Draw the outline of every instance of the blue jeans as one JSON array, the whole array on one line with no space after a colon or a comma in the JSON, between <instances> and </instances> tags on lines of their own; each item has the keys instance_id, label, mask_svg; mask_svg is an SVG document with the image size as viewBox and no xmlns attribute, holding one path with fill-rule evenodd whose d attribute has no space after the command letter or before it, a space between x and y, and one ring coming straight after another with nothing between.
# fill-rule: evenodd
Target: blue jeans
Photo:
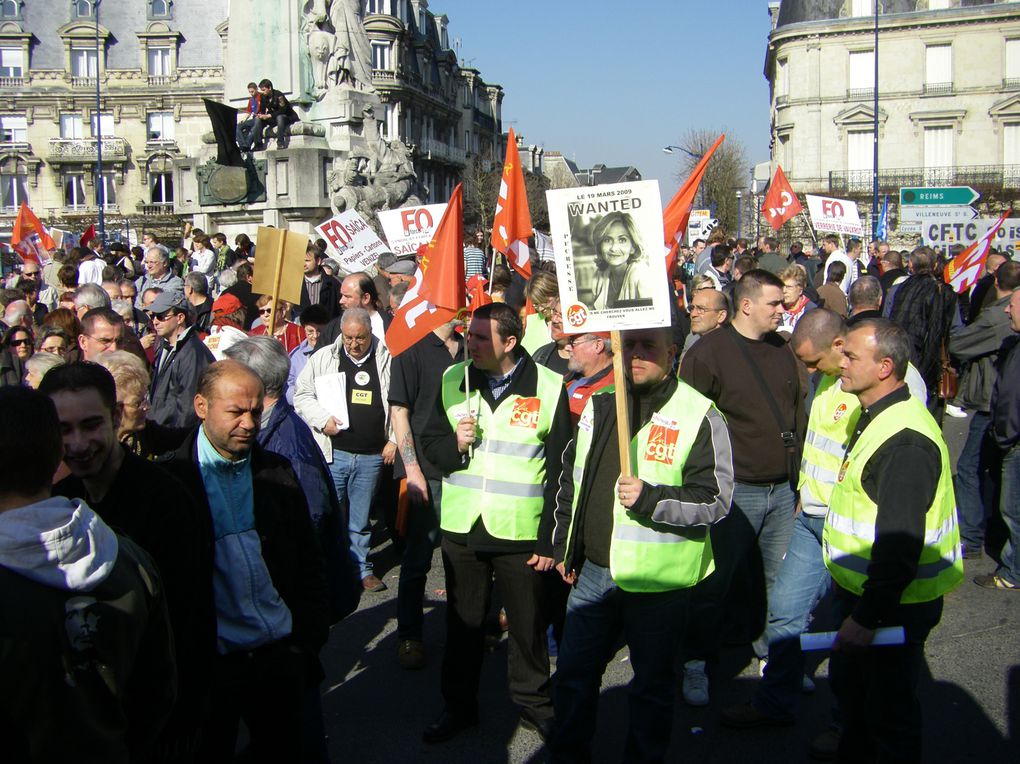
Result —
<instances>
[{"instance_id":1,"label":"blue jeans","mask_svg":"<svg viewBox=\"0 0 1020 764\"><path fill-rule=\"evenodd\" d=\"M253 118L244 120L237 125L235 133L236 142L242 151L247 151L251 150L257 121Z\"/></svg>"},{"instance_id":2,"label":"blue jeans","mask_svg":"<svg viewBox=\"0 0 1020 764\"><path fill-rule=\"evenodd\" d=\"M734 485L733 499L729 515L710 529L716 571L694 588L691 605L690 622L686 639L686 659L714 660L717 656L726 600L737 569L756 543L760 554L767 596L771 591L786 553L794 523L795 496L788 482L762 485L738 483ZM764 632L753 641L754 653L761 658L767 655L768 647Z\"/></svg>"},{"instance_id":3,"label":"blue jeans","mask_svg":"<svg viewBox=\"0 0 1020 764\"><path fill-rule=\"evenodd\" d=\"M629 724L624 761L663 761L667 750L672 724L675 684L673 661L685 618L689 589L655 593L624 592L617 587L607 568L585 561L575 585L570 592L554 684L555 731L548 744L554 762L591 761L590 743L595 731L598 698L603 672L618 648L621 633L629 647L633 678L628 686Z\"/></svg>"},{"instance_id":4,"label":"blue jeans","mask_svg":"<svg viewBox=\"0 0 1020 764\"><path fill-rule=\"evenodd\" d=\"M786 555L769 597L769 614L766 634L768 642L768 661L764 676L755 693L753 704L762 713L774 718L790 718L795 714L802 689L802 678L804 671L804 656L799 643L800 634L806 629L810 615L818 603L831 587L831 577L824 563L822 551L822 535L825 516L811 517L802 512L797 515Z\"/></svg>"},{"instance_id":5,"label":"blue jeans","mask_svg":"<svg viewBox=\"0 0 1020 764\"><path fill-rule=\"evenodd\" d=\"M349 509L348 529L351 550L358 564L360 577L364 578L372 573L373 565L368 560L371 544L370 511L382 465L382 456L370 454L355 454L334 449L330 471L340 502L347 498Z\"/></svg>"},{"instance_id":6,"label":"blue jeans","mask_svg":"<svg viewBox=\"0 0 1020 764\"><path fill-rule=\"evenodd\" d=\"M1002 552L1001 563L996 573L1014 585L1020 585L1020 444L1016 444L1003 456L1002 469L1000 507L1001 516L1009 532L1009 537Z\"/></svg>"},{"instance_id":7,"label":"blue jeans","mask_svg":"<svg viewBox=\"0 0 1020 764\"><path fill-rule=\"evenodd\" d=\"M996 462L995 445L987 436L990 425L989 413L973 412L967 439L957 463L954 483L961 537L964 548L968 551L980 551L983 547L986 522L989 511L993 506L995 491L995 478L990 473Z\"/></svg>"},{"instance_id":8,"label":"blue jeans","mask_svg":"<svg viewBox=\"0 0 1020 764\"><path fill-rule=\"evenodd\" d=\"M397 600L397 633L400 640L422 640L424 615L423 604L427 575L430 569L434 551L440 539L439 516L442 485L441 480L428 479L428 496L424 504L411 503L408 513L405 535L405 546L401 561Z\"/></svg>"}]
</instances>

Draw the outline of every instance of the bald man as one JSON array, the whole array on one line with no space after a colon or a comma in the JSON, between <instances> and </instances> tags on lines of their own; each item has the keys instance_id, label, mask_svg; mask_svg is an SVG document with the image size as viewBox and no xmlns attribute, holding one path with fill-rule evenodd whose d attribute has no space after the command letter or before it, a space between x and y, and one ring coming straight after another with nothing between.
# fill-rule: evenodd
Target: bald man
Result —
<instances>
[{"instance_id":1,"label":"bald man","mask_svg":"<svg viewBox=\"0 0 1020 764\"><path fill-rule=\"evenodd\" d=\"M193 407L201 423L166 465L185 483L210 515L213 531L213 588L217 622L217 644L209 646L212 665L212 715L203 733L202 760L227 761L233 757L239 718L244 720L251 736L251 748L270 761L294 761L300 757L306 681L313 689L319 651L329 633L325 574L321 554L315 541L305 496L287 460L263 449L256 442L263 411L264 386L253 370L236 361L226 360L210 364L201 375Z\"/></svg>"}]
</instances>

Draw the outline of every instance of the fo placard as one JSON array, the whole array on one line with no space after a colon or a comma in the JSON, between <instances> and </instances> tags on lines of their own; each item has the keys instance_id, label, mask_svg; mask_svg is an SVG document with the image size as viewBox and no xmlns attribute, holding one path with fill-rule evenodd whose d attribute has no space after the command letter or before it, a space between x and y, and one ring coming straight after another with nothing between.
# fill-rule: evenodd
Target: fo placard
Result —
<instances>
[{"instance_id":1,"label":"fo placard","mask_svg":"<svg viewBox=\"0 0 1020 764\"><path fill-rule=\"evenodd\" d=\"M658 183L654 181L637 182L547 191L547 198L565 332L578 333L670 326L669 290L663 246L663 218Z\"/></svg>"},{"instance_id":2,"label":"fo placard","mask_svg":"<svg viewBox=\"0 0 1020 764\"><path fill-rule=\"evenodd\" d=\"M393 254L398 257L407 256L415 256L419 247L430 242L437 227L445 214L447 203L408 207L382 211L377 213L385 237Z\"/></svg>"},{"instance_id":3,"label":"fo placard","mask_svg":"<svg viewBox=\"0 0 1020 764\"><path fill-rule=\"evenodd\" d=\"M374 266L379 256L387 250L386 245L368 224L360 214L353 210L347 210L315 227L316 232L326 241L329 256L336 260L344 272L353 273L366 270Z\"/></svg>"}]
</instances>

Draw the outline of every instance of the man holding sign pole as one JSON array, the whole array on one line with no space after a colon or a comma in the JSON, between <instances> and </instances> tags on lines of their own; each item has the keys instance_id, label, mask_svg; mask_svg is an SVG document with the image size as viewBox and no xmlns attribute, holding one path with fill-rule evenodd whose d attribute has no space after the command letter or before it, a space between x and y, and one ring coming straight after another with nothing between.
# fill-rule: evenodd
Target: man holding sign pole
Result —
<instances>
[{"instance_id":1,"label":"man holding sign pole","mask_svg":"<svg viewBox=\"0 0 1020 764\"><path fill-rule=\"evenodd\" d=\"M662 761L669 745L674 691L673 661L686 616L689 589L712 572L714 567L708 527L728 514L733 488L732 454L726 423L711 401L671 374L677 350L669 327L624 331L621 338L631 415L633 475L621 475L615 395L594 395L587 403L573 441L567 446L557 501L554 543L557 567L566 582L572 585L557 666L555 705L557 725L549 744L555 762L590 761L601 676L623 636L628 644L634 677L629 687L630 722L624 759L628 761Z\"/></svg>"}]
</instances>

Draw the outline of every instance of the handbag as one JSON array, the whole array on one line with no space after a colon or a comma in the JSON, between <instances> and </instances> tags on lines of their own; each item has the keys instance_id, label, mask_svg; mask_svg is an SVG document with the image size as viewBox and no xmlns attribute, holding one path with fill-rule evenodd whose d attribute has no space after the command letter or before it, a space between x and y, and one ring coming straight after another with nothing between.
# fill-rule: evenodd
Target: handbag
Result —
<instances>
[{"instance_id":1,"label":"handbag","mask_svg":"<svg viewBox=\"0 0 1020 764\"><path fill-rule=\"evenodd\" d=\"M938 387L938 397L943 400L950 401L956 398L959 390L959 379L956 370L952 367L948 353L945 341L942 342L940 355L941 371Z\"/></svg>"}]
</instances>

